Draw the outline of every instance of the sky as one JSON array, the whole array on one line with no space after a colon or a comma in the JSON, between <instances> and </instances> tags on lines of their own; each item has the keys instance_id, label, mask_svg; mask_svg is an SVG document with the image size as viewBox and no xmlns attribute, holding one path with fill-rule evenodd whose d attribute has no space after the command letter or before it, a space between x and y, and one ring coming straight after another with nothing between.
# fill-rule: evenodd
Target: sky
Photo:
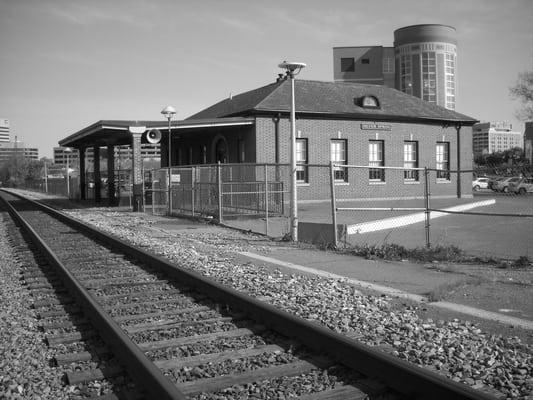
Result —
<instances>
[{"instance_id":1,"label":"sky","mask_svg":"<svg viewBox=\"0 0 533 400\"><path fill-rule=\"evenodd\" d=\"M523 131L523 124L515 117L521 103L509 97L509 87L515 84L519 73L533 68L533 0L295 0L289 1L267 0L0 0L0 117L10 120L12 139L15 135L28 146L38 147L40 156L50 157L58 141L99 120L112 119L141 120L164 120L160 112L167 104L177 108L179 120L185 118L227 97L272 83L281 71L277 65L284 60L305 62L307 66L297 78L326 81L333 81L333 46L393 45L393 30L409 25L433 23L453 26L457 29L458 51L458 85L456 111L483 121L507 121L513 123L514 130Z\"/></svg>"}]
</instances>

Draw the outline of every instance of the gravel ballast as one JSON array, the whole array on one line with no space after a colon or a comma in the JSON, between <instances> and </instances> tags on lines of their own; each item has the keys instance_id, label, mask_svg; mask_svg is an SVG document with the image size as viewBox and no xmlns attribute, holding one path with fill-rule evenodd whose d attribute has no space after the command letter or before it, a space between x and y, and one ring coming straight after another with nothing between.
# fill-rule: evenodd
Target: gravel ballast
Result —
<instances>
[{"instance_id":1,"label":"gravel ballast","mask_svg":"<svg viewBox=\"0 0 533 400\"><path fill-rule=\"evenodd\" d=\"M71 215L153 252L165 256L181 267L192 269L236 289L262 299L284 310L309 320L318 322L333 330L356 338L369 346L376 346L400 358L440 373L458 382L508 398L533 399L533 348L516 337L503 337L484 332L476 325L467 321L457 319L445 320L420 319L413 308L408 306L400 310L392 305L391 298L384 296L364 295L352 286L341 280L272 271L261 266L233 262L232 252L252 250L261 251L267 244L262 238L229 230L215 229L208 230L166 231L158 228L153 217L145 214L94 210L70 211Z\"/></svg>"},{"instance_id":2,"label":"gravel ballast","mask_svg":"<svg viewBox=\"0 0 533 400\"><path fill-rule=\"evenodd\" d=\"M68 399L74 388L65 385L62 380L64 374L62 370L50 366L50 361L54 355L53 350L48 349L44 342L44 335L38 328L38 321L34 311L31 307L31 298L27 289L20 279L21 267L25 265L24 256L17 261L15 251L8 239L10 235L7 228L11 223L7 214L3 212L0 215L0 283L1 287L0 310L0 399ZM31 253L27 256L31 260Z\"/></svg>"}]
</instances>

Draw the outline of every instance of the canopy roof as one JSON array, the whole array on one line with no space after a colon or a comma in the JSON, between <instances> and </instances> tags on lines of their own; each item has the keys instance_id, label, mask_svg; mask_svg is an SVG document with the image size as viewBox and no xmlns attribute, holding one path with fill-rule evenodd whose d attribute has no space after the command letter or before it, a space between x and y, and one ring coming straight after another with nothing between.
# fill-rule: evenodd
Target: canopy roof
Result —
<instances>
[{"instance_id":1,"label":"canopy roof","mask_svg":"<svg viewBox=\"0 0 533 400\"><path fill-rule=\"evenodd\" d=\"M144 121L122 120L101 120L59 141L59 146L79 148L83 147L117 145L127 145L131 144L132 136L131 130L137 129L143 132L152 129L159 129L164 135L168 130L168 121ZM199 119L192 121L185 120L175 121L171 121L171 131L192 131L200 129L208 129L214 127L228 126L251 125L255 123L254 119L238 117L233 118Z\"/></svg>"}]
</instances>

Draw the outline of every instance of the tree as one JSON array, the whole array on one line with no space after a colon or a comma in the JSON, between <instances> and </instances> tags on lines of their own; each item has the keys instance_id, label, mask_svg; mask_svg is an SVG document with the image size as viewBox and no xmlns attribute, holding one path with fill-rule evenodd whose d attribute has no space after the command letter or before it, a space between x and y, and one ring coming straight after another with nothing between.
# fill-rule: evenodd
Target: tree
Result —
<instances>
[{"instance_id":1,"label":"tree","mask_svg":"<svg viewBox=\"0 0 533 400\"><path fill-rule=\"evenodd\" d=\"M523 149L519 147L514 147L514 148L499 152L495 152L490 154L479 155L475 157L474 162L479 166L484 165L491 166L512 165L523 164L527 162Z\"/></svg>"},{"instance_id":2,"label":"tree","mask_svg":"<svg viewBox=\"0 0 533 400\"><path fill-rule=\"evenodd\" d=\"M43 179L44 173L44 161L38 160L29 160L28 165L28 167L25 179L28 180L35 181L39 181Z\"/></svg>"},{"instance_id":3,"label":"tree","mask_svg":"<svg viewBox=\"0 0 533 400\"><path fill-rule=\"evenodd\" d=\"M3 185L15 187L24 186L27 181L38 181L42 179L44 165L43 161L31 160L16 154L14 156L4 162L0 167L0 182L3 182Z\"/></svg>"},{"instance_id":4,"label":"tree","mask_svg":"<svg viewBox=\"0 0 533 400\"><path fill-rule=\"evenodd\" d=\"M518 118L522 120L533 120L533 71L526 71L519 74L516 84L510 88L510 96L518 100L522 103L522 108L517 113Z\"/></svg>"}]
</instances>

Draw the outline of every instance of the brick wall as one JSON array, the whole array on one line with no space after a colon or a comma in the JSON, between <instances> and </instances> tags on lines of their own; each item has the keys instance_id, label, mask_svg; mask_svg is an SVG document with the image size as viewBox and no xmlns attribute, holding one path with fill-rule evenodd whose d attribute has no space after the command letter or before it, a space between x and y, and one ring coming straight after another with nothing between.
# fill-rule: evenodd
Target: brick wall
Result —
<instances>
[{"instance_id":1,"label":"brick wall","mask_svg":"<svg viewBox=\"0 0 533 400\"><path fill-rule=\"evenodd\" d=\"M347 139L347 162L351 165L368 165L368 140L384 140L385 166L403 167L403 141L418 141L418 167L436 168L436 142L450 142L450 169L457 169L457 151L456 130L453 126L445 128L440 125L405 123L383 123L383 125L390 126L390 130L380 130L362 129L362 124L372 122L363 121L308 119L297 119L296 125L297 137L308 139L308 164L330 164L330 139ZM369 182L368 170L350 170L348 174L348 183L336 184L336 192L339 199L379 198L410 198L423 196L424 191L422 175L418 183L404 183L403 171L386 171L386 179L384 184L377 184ZM273 163L275 158L274 149L275 124L273 120L265 117L256 119L256 163ZM309 185L298 185L298 201L329 200L329 169L309 167ZM290 124L288 118L282 118L279 122L279 163L290 163ZM472 134L471 127L462 127L461 132L461 170L472 170ZM430 178L431 194L437 197L454 197L457 193L456 175L453 173L449 182L437 182L434 172ZM472 173L468 172L461 175L461 189L463 197L471 196L471 185Z\"/></svg>"}]
</instances>

